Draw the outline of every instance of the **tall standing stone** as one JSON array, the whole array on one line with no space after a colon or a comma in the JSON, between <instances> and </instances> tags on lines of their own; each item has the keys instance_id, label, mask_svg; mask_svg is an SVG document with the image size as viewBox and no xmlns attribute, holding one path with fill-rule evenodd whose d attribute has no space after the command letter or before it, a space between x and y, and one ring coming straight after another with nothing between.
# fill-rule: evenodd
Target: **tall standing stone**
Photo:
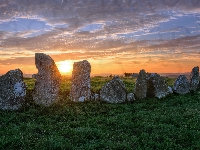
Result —
<instances>
[{"instance_id":1,"label":"tall standing stone","mask_svg":"<svg viewBox=\"0 0 200 150\"><path fill-rule=\"evenodd\" d=\"M135 88L134 93L136 98L138 99L142 99L146 98L147 91L147 87L146 74L145 70L142 70L140 71L135 84Z\"/></svg>"},{"instance_id":2,"label":"tall standing stone","mask_svg":"<svg viewBox=\"0 0 200 150\"><path fill-rule=\"evenodd\" d=\"M91 65L90 64L87 60L83 60L83 61L76 62L73 64L72 81L70 93L70 99L73 101L79 102L80 101L82 102L86 100L90 100L91 98L90 80Z\"/></svg>"},{"instance_id":3,"label":"tall standing stone","mask_svg":"<svg viewBox=\"0 0 200 150\"><path fill-rule=\"evenodd\" d=\"M162 78L159 74L155 73L156 74L150 74L147 78L147 97L154 97L159 98L159 99L167 96L170 92L167 84L166 83L166 82L163 77Z\"/></svg>"},{"instance_id":4,"label":"tall standing stone","mask_svg":"<svg viewBox=\"0 0 200 150\"><path fill-rule=\"evenodd\" d=\"M61 80L61 76L57 67L53 59L48 55L41 53L36 53L35 56L35 60L36 68L38 69L38 73L32 76L36 79L36 80L33 92L33 100L34 100L36 104L39 104L43 105L48 106L57 101L58 100L58 96Z\"/></svg>"},{"instance_id":5,"label":"tall standing stone","mask_svg":"<svg viewBox=\"0 0 200 150\"><path fill-rule=\"evenodd\" d=\"M195 91L197 90L199 82L199 67L197 66L198 67L194 67L192 70L190 77L190 90Z\"/></svg>"},{"instance_id":6,"label":"tall standing stone","mask_svg":"<svg viewBox=\"0 0 200 150\"><path fill-rule=\"evenodd\" d=\"M125 86L122 80L117 76L114 77L114 78L105 85L104 85L100 91L100 100L105 101L112 103L121 103L126 101L127 91Z\"/></svg>"},{"instance_id":7,"label":"tall standing stone","mask_svg":"<svg viewBox=\"0 0 200 150\"><path fill-rule=\"evenodd\" d=\"M181 95L186 94L190 92L190 84L188 80L185 75L180 75L175 82L173 88L174 92L178 94L183 94Z\"/></svg>"},{"instance_id":8,"label":"tall standing stone","mask_svg":"<svg viewBox=\"0 0 200 150\"><path fill-rule=\"evenodd\" d=\"M26 85L23 81L23 74L21 70L19 69L15 69L17 70L12 70L8 72L4 75L0 77L0 109L5 110L17 110L23 105L25 101L26 91Z\"/></svg>"}]
</instances>

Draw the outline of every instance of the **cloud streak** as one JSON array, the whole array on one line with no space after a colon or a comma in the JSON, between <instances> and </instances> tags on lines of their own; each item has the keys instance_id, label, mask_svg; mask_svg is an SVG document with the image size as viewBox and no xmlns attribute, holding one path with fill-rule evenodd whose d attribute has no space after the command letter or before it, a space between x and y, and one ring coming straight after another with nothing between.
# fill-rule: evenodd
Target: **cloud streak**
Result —
<instances>
[{"instance_id":1,"label":"cloud streak","mask_svg":"<svg viewBox=\"0 0 200 150\"><path fill-rule=\"evenodd\" d=\"M171 56L174 55L180 60L183 58L192 58L199 56L200 14L200 5L199 1L189 0L103 0L96 1L92 0L37 0L33 1L29 0L20 0L12 1L0 0L0 55L3 59L0 59L0 64L4 65L23 63L31 58L29 65L34 65L32 60L35 52L43 52L51 55L57 61L69 59L75 60L84 59L97 59L114 57L123 63L127 62L134 63L139 66L144 63L132 59L136 58L145 62L152 59L161 61L164 57L168 57L173 60Z\"/></svg>"}]
</instances>

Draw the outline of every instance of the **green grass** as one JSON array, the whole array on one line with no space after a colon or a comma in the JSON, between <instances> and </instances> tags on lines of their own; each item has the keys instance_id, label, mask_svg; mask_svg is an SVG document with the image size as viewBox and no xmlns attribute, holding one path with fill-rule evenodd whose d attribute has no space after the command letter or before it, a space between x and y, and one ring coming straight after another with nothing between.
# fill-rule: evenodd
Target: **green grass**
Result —
<instances>
[{"instance_id":1,"label":"green grass","mask_svg":"<svg viewBox=\"0 0 200 150\"><path fill-rule=\"evenodd\" d=\"M99 93L101 88L108 82L113 78L105 77L95 76L97 77L92 77L91 80L91 90L95 93ZM70 89L71 81L71 79L72 78L68 77L63 76L62 78L61 87L60 85L60 90L61 92L65 91L65 92L69 93ZM123 78L122 76L121 80L122 79L128 91L129 92L133 92L134 87L136 79L134 78ZM27 85L28 85L28 89L31 90L34 88L35 79L31 78L25 78L24 80Z\"/></svg>"},{"instance_id":2,"label":"green grass","mask_svg":"<svg viewBox=\"0 0 200 150\"><path fill-rule=\"evenodd\" d=\"M165 80L169 86L173 87L174 83L176 80L176 78L174 78L164 77Z\"/></svg>"},{"instance_id":3,"label":"green grass","mask_svg":"<svg viewBox=\"0 0 200 150\"><path fill-rule=\"evenodd\" d=\"M27 100L27 105L22 108L21 110L12 112L8 111L0 111L0 149L83 149L152 149L200 149L200 97L199 93L188 94L183 96L177 95L172 95L160 100L154 98L121 104L110 104L98 101L78 103L72 102L68 99L62 97L58 103L48 107L37 106L32 102L29 89ZM109 78L103 78L97 77L91 80L92 89L97 92L99 89ZM132 86L135 81L132 79L128 78L123 80L128 88L128 91L132 91ZM69 82L65 84L63 83L62 92L69 90L68 87ZM28 79L31 84L33 79Z\"/></svg>"},{"instance_id":4,"label":"green grass","mask_svg":"<svg viewBox=\"0 0 200 150\"><path fill-rule=\"evenodd\" d=\"M24 78L24 82L27 84L28 88L28 90L32 90L34 87L35 81L37 81L33 78Z\"/></svg>"}]
</instances>

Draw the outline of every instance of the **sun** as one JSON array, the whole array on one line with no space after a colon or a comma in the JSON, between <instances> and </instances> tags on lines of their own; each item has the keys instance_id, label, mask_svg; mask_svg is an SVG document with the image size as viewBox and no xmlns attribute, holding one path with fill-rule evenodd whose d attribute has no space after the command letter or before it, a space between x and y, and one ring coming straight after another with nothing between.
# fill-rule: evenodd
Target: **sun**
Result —
<instances>
[{"instance_id":1,"label":"sun","mask_svg":"<svg viewBox=\"0 0 200 150\"><path fill-rule=\"evenodd\" d=\"M58 68L61 74L69 74L72 70L73 63L71 61L67 60L64 61L56 62Z\"/></svg>"}]
</instances>

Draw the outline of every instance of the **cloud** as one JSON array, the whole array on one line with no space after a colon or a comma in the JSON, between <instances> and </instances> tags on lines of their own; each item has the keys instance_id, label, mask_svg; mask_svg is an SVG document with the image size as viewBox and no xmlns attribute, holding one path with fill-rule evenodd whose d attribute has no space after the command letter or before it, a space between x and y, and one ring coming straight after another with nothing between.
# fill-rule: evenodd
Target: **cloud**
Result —
<instances>
[{"instance_id":1,"label":"cloud","mask_svg":"<svg viewBox=\"0 0 200 150\"><path fill-rule=\"evenodd\" d=\"M33 64L34 52L43 52L51 55L57 61L68 59L74 60L95 58L98 59L109 57L115 57L122 61L134 62L138 65L143 64L133 59L136 57L145 59L147 63L151 58L159 57L163 59L162 55L168 56L175 53L178 58L186 57L187 52L189 57L193 57L195 52L198 56L199 46L199 34L196 30L200 19L200 5L198 1L188 0L100 0L20 0L12 1L0 0L0 25L6 23L11 25L11 22L18 22L22 24L29 23L23 29L16 26L18 32L14 31L0 30L0 56L4 57L0 61L1 64L18 63L26 63L30 57L31 61L27 64ZM188 25L188 22L180 22L184 25L173 25L173 21L185 17L192 18L193 22ZM5 59L5 57L14 57L11 59ZM29 56L20 57L21 54ZM178 49L181 56L177 53Z\"/></svg>"},{"instance_id":2,"label":"cloud","mask_svg":"<svg viewBox=\"0 0 200 150\"><path fill-rule=\"evenodd\" d=\"M12 58L4 60L0 60L0 65L9 65L13 64L11 65L15 64L20 65L25 65L23 64L28 65L33 65L34 64L35 58L33 57L18 57L16 58Z\"/></svg>"}]
</instances>

